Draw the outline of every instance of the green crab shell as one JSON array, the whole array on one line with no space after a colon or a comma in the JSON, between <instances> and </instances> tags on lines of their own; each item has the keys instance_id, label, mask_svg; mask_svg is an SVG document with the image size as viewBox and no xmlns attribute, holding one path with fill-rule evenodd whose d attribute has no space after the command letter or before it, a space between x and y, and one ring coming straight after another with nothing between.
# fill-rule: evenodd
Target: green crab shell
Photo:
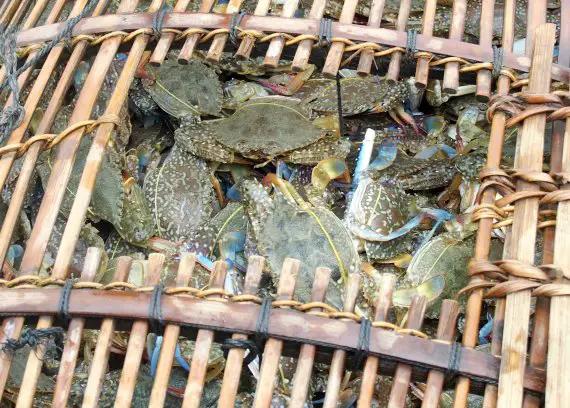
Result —
<instances>
[{"instance_id":1,"label":"green crab shell","mask_svg":"<svg viewBox=\"0 0 570 408\"><path fill-rule=\"evenodd\" d=\"M403 82L391 84L386 81L378 83L370 79L357 77L359 78L344 78L340 80L342 100L342 110L343 116L349 116L359 114L374 109L378 112L387 112L395 108L399 105L407 98L408 92L407 85ZM317 94L316 99L308 104L312 109L319 112L331 113L338 112L337 90L335 81L331 81L322 91Z\"/></svg>"},{"instance_id":2,"label":"green crab shell","mask_svg":"<svg viewBox=\"0 0 570 408\"><path fill-rule=\"evenodd\" d=\"M123 214L120 220L114 225L120 235L128 242L134 244L144 244L153 235L155 231L153 219L149 204L140 186L136 184L132 184L125 188L125 193L123 203Z\"/></svg>"},{"instance_id":3,"label":"green crab shell","mask_svg":"<svg viewBox=\"0 0 570 408\"><path fill-rule=\"evenodd\" d=\"M187 65L181 65L173 60L167 60L159 67L149 67L150 71L154 76L154 80L143 80L143 86L162 110L179 119L191 115L204 115L219 116L222 107L223 97L222 85L215 71L199 61L194 59L189 61Z\"/></svg>"},{"instance_id":4,"label":"green crab shell","mask_svg":"<svg viewBox=\"0 0 570 408\"><path fill-rule=\"evenodd\" d=\"M203 223L211 214L213 210L214 195L209 178L209 169L204 161L184 151L175 145L162 166L151 171L146 175L143 188L145 196L149 202L157 232L160 237L176 242L187 239L197 227Z\"/></svg>"},{"instance_id":5,"label":"green crab shell","mask_svg":"<svg viewBox=\"0 0 570 408\"><path fill-rule=\"evenodd\" d=\"M203 141L210 141L214 150L218 144L245 157L254 159L263 158L273 158L288 152L308 146L325 136L327 133L313 125L309 119L309 110L297 100L289 98L266 97L253 99L242 106L230 117L225 119L190 125L180 129L176 133L177 140L184 142L185 147L195 139Z\"/></svg>"},{"instance_id":6,"label":"green crab shell","mask_svg":"<svg viewBox=\"0 0 570 408\"><path fill-rule=\"evenodd\" d=\"M315 271L317 267L327 267L331 269L331 279L327 293L327 302L336 307L342 307L340 281L342 275L360 272L360 259L351 239L350 235L336 215L326 208L301 209L297 204L289 201L278 192L271 199L262 186L248 180L244 184L244 196L248 216L252 225L258 250L267 260L269 268L273 272L274 279L278 279L284 260L289 257L301 260L301 264L297 281L296 298L303 303L310 300Z\"/></svg>"}]
</instances>

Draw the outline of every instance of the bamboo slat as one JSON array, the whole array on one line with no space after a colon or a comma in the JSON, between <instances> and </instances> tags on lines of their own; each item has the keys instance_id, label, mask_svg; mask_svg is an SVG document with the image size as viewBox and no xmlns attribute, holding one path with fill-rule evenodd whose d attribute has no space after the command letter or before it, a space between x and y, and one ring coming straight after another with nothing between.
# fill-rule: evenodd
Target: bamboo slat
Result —
<instances>
[{"instance_id":1,"label":"bamboo slat","mask_svg":"<svg viewBox=\"0 0 570 408\"><path fill-rule=\"evenodd\" d=\"M93 357L93 361L91 365L84 394L84 401L89 405L94 405L99 397L104 378L106 373L112 344L112 340L115 330L116 321L111 318L106 318L101 323L98 338ZM127 281L133 260L129 257L124 256L116 259L116 268L114 276L114 281L120 282ZM57 392L54 396L54 405L56 400Z\"/></svg>"},{"instance_id":2,"label":"bamboo slat","mask_svg":"<svg viewBox=\"0 0 570 408\"><path fill-rule=\"evenodd\" d=\"M492 46L493 34L495 0L483 0L482 2L479 38L479 45L486 48L490 48ZM481 70L477 72L476 86L477 84L476 93L476 97L479 101L486 102L489 100L491 94L492 80L492 72L489 70Z\"/></svg>"},{"instance_id":3,"label":"bamboo slat","mask_svg":"<svg viewBox=\"0 0 570 408\"><path fill-rule=\"evenodd\" d=\"M523 382L526 359L531 291L520 291L507 295L505 313L501 368L498 396L498 408L522 406L523 392ZM511 240L513 258L522 262L532 264L534 260L534 254L538 209L538 197L515 201ZM514 168L531 171L542 171L543 149L546 115L535 115L525 120L520 131ZM555 37L555 24L541 24L537 29L532 68L530 74L529 91L535 93L548 93L550 89L550 76L545 74L551 71ZM517 191L535 191L538 187L524 181L517 181Z\"/></svg>"},{"instance_id":4,"label":"bamboo slat","mask_svg":"<svg viewBox=\"0 0 570 408\"><path fill-rule=\"evenodd\" d=\"M172 43L175 38L175 33L163 33L158 41L150 58L149 63L155 66L160 66L164 61ZM173 12L185 12L190 0L178 0L173 8Z\"/></svg>"},{"instance_id":5,"label":"bamboo slat","mask_svg":"<svg viewBox=\"0 0 570 408\"><path fill-rule=\"evenodd\" d=\"M370 27L380 27L383 13L385 5L385 0L374 0L371 5L369 17L367 25ZM374 61L374 52L370 50L365 49L361 54L358 66L357 71L360 75L369 75L372 65Z\"/></svg>"},{"instance_id":6,"label":"bamboo slat","mask_svg":"<svg viewBox=\"0 0 570 408\"><path fill-rule=\"evenodd\" d=\"M331 76L336 76L337 73L340 66L344 51L345 45L340 42L336 42L331 45L323 69L323 74ZM354 18L355 12L358 2L358 0L345 0L339 19L339 23L346 24L350 24Z\"/></svg>"},{"instance_id":7,"label":"bamboo slat","mask_svg":"<svg viewBox=\"0 0 570 408\"><path fill-rule=\"evenodd\" d=\"M465 23L465 19L467 4L467 0L454 0L453 5L453 11L450 32L449 38L457 41L461 41L463 34ZM455 94L459 85L459 62L450 62L445 65L443 84L443 91L450 94Z\"/></svg>"},{"instance_id":8,"label":"bamboo slat","mask_svg":"<svg viewBox=\"0 0 570 408\"><path fill-rule=\"evenodd\" d=\"M199 407L206 376L210 353L214 338L214 331L210 330L199 330L195 343L195 349L193 354L189 373L182 404L183 408ZM219 289L223 288L228 266L226 262L216 261L210 278L209 287L213 289ZM219 297L219 295L213 295Z\"/></svg>"},{"instance_id":9,"label":"bamboo slat","mask_svg":"<svg viewBox=\"0 0 570 408\"><path fill-rule=\"evenodd\" d=\"M180 332L180 327L176 325L167 325L164 329L163 340L149 403L149 407L162 407L165 400L172 366ZM183 287L188 286L193 273L196 261L196 257L194 254L184 253L181 257L176 283L176 287Z\"/></svg>"},{"instance_id":10,"label":"bamboo slat","mask_svg":"<svg viewBox=\"0 0 570 408\"><path fill-rule=\"evenodd\" d=\"M396 23L396 30L402 32L406 30L410 12L411 10L411 0L401 0L400 5L397 22ZM401 52L397 51L392 54L390 62L388 69L387 76L388 81L395 82L399 81L400 66L401 68L401 62L403 55ZM407 33L406 38L411 34Z\"/></svg>"},{"instance_id":11,"label":"bamboo slat","mask_svg":"<svg viewBox=\"0 0 570 408\"><path fill-rule=\"evenodd\" d=\"M427 36L431 36L433 33L435 16L437 7L437 0L426 0L424 7L424 12L422 20L422 35ZM417 60L415 79L416 86L425 88L427 86L429 73L429 67L430 59L419 57Z\"/></svg>"},{"instance_id":12,"label":"bamboo slat","mask_svg":"<svg viewBox=\"0 0 570 408\"><path fill-rule=\"evenodd\" d=\"M182 64L187 64L191 57L200 39L201 35L199 34L193 34L188 36L178 56L178 62ZM205 13L209 13L211 10L215 2L214 0L203 0L198 12Z\"/></svg>"},{"instance_id":13,"label":"bamboo slat","mask_svg":"<svg viewBox=\"0 0 570 408\"><path fill-rule=\"evenodd\" d=\"M221 57L229 35L224 33L221 33L214 36L208 52L206 56L206 59L211 62L218 62ZM244 0L230 0L224 13L230 15L238 12Z\"/></svg>"},{"instance_id":14,"label":"bamboo slat","mask_svg":"<svg viewBox=\"0 0 570 408\"><path fill-rule=\"evenodd\" d=\"M268 47L263 64L264 66L269 67L277 67L285 44L285 39L283 36L279 36L271 40ZM288 18L293 17L297 9L300 0L285 0L281 13L281 17Z\"/></svg>"},{"instance_id":15,"label":"bamboo slat","mask_svg":"<svg viewBox=\"0 0 570 408\"><path fill-rule=\"evenodd\" d=\"M306 69L311 53L314 41L310 39L307 39L300 42L298 46L292 63L292 67L293 71L300 72L304 71ZM309 13L308 19L318 21L323 17L324 12L326 4L326 0L314 0L312 4L311 9Z\"/></svg>"}]
</instances>

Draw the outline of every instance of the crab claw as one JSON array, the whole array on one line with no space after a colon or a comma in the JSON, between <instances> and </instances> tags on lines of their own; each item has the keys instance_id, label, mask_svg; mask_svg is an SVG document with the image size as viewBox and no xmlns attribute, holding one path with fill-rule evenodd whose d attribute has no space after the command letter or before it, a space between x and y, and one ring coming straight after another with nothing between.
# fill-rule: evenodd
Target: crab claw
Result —
<instances>
[{"instance_id":1,"label":"crab claw","mask_svg":"<svg viewBox=\"0 0 570 408\"><path fill-rule=\"evenodd\" d=\"M390 116L400 125L402 125L402 122L409 125L413 128L414 132L417 137L421 137L421 132L412 115L408 114L404 109L405 108L401 107L401 106L389 112Z\"/></svg>"}]
</instances>

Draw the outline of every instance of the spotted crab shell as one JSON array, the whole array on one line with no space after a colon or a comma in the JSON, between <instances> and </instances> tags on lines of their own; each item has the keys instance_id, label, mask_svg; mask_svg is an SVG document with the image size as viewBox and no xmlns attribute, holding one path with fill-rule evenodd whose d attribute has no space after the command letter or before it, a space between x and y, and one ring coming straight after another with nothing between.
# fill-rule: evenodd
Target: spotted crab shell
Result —
<instances>
[{"instance_id":1,"label":"spotted crab shell","mask_svg":"<svg viewBox=\"0 0 570 408\"><path fill-rule=\"evenodd\" d=\"M191 115L204 115L218 116L222 107L223 97L222 85L215 71L198 60L190 60L188 65L181 65L173 60L166 60L160 67L149 69L154 76L154 80L143 80L143 86L161 108L169 114L179 119Z\"/></svg>"},{"instance_id":2,"label":"spotted crab shell","mask_svg":"<svg viewBox=\"0 0 570 408\"><path fill-rule=\"evenodd\" d=\"M356 78L344 78L340 80L342 100L342 110L343 116L347 116L354 115L366 112L374 108L380 112L386 112L396 107L406 99L408 92L407 85L403 82L394 84L390 84L385 81L378 83L371 79L358 77ZM312 109L319 112L334 113L338 112L337 90L335 81L332 81L317 94L316 99L308 104Z\"/></svg>"},{"instance_id":3,"label":"spotted crab shell","mask_svg":"<svg viewBox=\"0 0 570 408\"><path fill-rule=\"evenodd\" d=\"M274 278L278 279L284 260L289 257L299 259L301 263L297 280L296 297L300 302L309 302L316 267L327 267L331 269L331 279L327 293L327 302L336 307L342 307L340 282L341 274L360 273L360 259L349 234L342 222L333 212L323 207L301 209L296 203L290 202L278 191L272 199L261 185L247 180L244 184L244 196L248 216L252 225L258 250L267 259L268 265L273 274Z\"/></svg>"},{"instance_id":4,"label":"spotted crab shell","mask_svg":"<svg viewBox=\"0 0 570 408\"><path fill-rule=\"evenodd\" d=\"M204 161L185 152L175 145L161 167L151 171L146 175L144 183L144 193L150 205L157 232L159 236L176 242L187 239L197 227L203 223L211 215L214 198L213 190L208 176L209 170Z\"/></svg>"},{"instance_id":5,"label":"spotted crab shell","mask_svg":"<svg viewBox=\"0 0 570 408\"><path fill-rule=\"evenodd\" d=\"M243 105L230 118L201 124L203 131L212 137L218 143L246 157L274 157L287 152L305 147L315 142L324 136L322 131L311 123L309 119L310 110L297 99L278 97L263 97L253 99Z\"/></svg>"}]
</instances>

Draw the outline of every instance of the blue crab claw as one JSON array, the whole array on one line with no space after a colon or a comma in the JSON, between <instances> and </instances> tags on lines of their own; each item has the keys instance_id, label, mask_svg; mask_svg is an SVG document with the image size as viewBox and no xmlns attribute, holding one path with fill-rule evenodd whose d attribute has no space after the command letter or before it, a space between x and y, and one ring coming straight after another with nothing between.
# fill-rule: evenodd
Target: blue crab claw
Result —
<instances>
[{"instance_id":1,"label":"blue crab claw","mask_svg":"<svg viewBox=\"0 0 570 408\"><path fill-rule=\"evenodd\" d=\"M388 234L383 234L378 232L369 226L356 222L350 213L347 219L347 225L349 230L358 237L365 240L375 242L386 242L395 239L404 235L419 225L424 219L429 216L425 213L421 213L410 220L400 228Z\"/></svg>"},{"instance_id":2,"label":"blue crab claw","mask_svg":"<svg viewBox=\"0 0 570 408\"><path fill-rule=\"evenodd\" d=\"M418 249L424 245L431 240L436 231L440 226L444 222L453 219L453 215L444 210L438 209L425 208L427 209L422 209L425 216L436 221L435 224L429 232L424 238L422 242L419 246Z\"/></svg>"},{"instance_id":3,"label":"blue crab claw","mask_svg":"<svg viewBox=\"0 0 570 408\"><path fill-rule=\"evenodd\" d=\"M388 167L395 161L397 154L397 146L395 141L391 139L385 138L380 143L378 150L378 154L374 161L370 163L367 169L378 171L382 170Z\"/></svg>"},{"instance_id":4,"label":"blue crab claw","mask_svg":"<svg viewBox=\"0 0 570 408\"><path fill-rule=\"evenodd\" d=\"M149 355L151 359L151 374L154 379L156 372L163 340L163 336L157 336L153 334L150 334L148 340L148 349ZM190 366L182 356L181 351L179 344L177 344L175 351L175 358L182 368L184 368L188 373L190 370Z\"/></svg>"},{"instance_id":5,"label":"blue crab claw","mask_svg":"<svg viewBox=\"0 0 570 408\"><path fill-rule=\"evenodd\" d=\"M312 170L311 181L312 185L319 191L324 191L331 180L338 178L344 174L348 176L348 167L344 161L336 158L328 158L318 163Z\"/></svg>"},{"instance_id":6,"label":"blue crab claw","mask_svg":"<svg viewBox=\"0 0 570 408\"><path fill-rule=\"evenodd\" d=\"M292 172L291 170L285 162L281 161L280 160L277 164L276 169L276 173L277 177L289 180L291 178Z\"/></svg>"},{"instance_id":7,"label":"blue crab claw","mask_svg":"<svg viewBox=\"0 0 570 408\"><path fill-rule=\"evenodd\" d=\"M225 259L228 262L235 262L236 254L244 251L245 239L246 238L244 233L239 231L232 231L234 232L229 232L223 235L219 245L221 258Z\"/></svg>"},{"instance_id":8,"label":"blue crab claw","mask_svg":"<svg viewBox=\"0 0 570 408\"><path fill-rule=\"evenodd\" d=\"M196 259L200 264L202 266L209 271L213 271L213 261L208 258L207 256L200 254L198 254Z\"/></svg>"},{"instance_id":9,"label":"blue crab claw","mask_svg":"<svg viewBox=\"0 0 570 408\"><path fill-rule=\"evenodd\" d=\"M430 146L424 149L420 152L415 155L414 158L429 159L440 151L443 151L449 158L453 158L457 155L455 149L447 145L443 144L436 145Z\"/></svg>"},{"instance_id":10,"label":"blue crab claw","mask_svg":"<svg viewBox=\"0 0 570 408\"><path fill-rule=\"evenodd\" d=\"M415 287L398 289L393 294L393 305L400 307L408 307L411 305L412 299L415 295L425 296L429 302L432 302L438 298L442 293L445 287L445 280L443 276L435 276Z\"/></svg>"},{"instance_id":11,"label":"blue crab claw","mask_svg":"<svg viewBox=\"0 0 570 408\"><path fill-rule=\"evenodd\" d=\"M489 343L488 339L490 336L493 330L493 325L494 321L492 316L488 315L487 319L488 319L487 323L481 328L478 335L480 344L487 344Z\"/></svg>"},{"instance_id":12,"label":"blue crab claw","mask_svg":"<svg viewBox=\"0 0 570 408\"><path fill-rule=\"evenodd\" d=\"M226 194L226 198L230 201L240 201L241 199L241 194L239 186L235 184L227 190Z\"/></svg>"}]
</instances>

